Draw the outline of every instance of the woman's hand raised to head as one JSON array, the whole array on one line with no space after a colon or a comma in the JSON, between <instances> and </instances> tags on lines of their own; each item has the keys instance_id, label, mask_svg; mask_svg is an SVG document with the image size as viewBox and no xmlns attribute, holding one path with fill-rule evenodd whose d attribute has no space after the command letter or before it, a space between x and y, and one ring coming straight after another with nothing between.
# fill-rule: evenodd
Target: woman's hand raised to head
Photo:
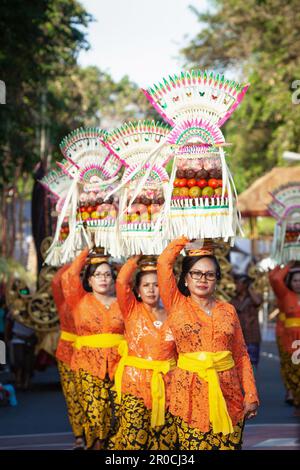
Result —
<instances>
[{"instance_id":1,"label":"woman's hand raised to head","mask_svg":"<svg viewBox=\"0 0 300 470\"><path fill-rule=\"evenodd\" d=\"M139 255L135 255L130 258L137 263L141 258L143 256L141 254Z\"/></svg>"}]
</instances>

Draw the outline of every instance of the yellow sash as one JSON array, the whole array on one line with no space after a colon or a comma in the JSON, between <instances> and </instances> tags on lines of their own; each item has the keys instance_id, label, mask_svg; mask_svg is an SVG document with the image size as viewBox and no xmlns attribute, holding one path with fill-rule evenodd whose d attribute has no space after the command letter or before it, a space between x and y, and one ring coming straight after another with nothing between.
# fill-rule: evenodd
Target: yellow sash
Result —
<instances>
[{"instance_id":1,"label":"yellow sash","mask_svg":"<svg viewBox=\"0 0 300 470\"><path fill-rule=\"evenodd\" d=\"M286 318L285 321L285 327L287 328L296 327L300 327L300 318Z\"/></svg>"},{"instance_id":2,"label":"yellow sash","mask_svg":"<svg viewBox=\"0 0 300 470\"><path fill-rule=\"evenodd\" d=\"M117 394L117 402L121 403L122 385L122 378L125 366L135 367L141 369L147 369L153 371L151 382L152 412L151 415L151 425L152 427L165 425L165 387L162 375L167 373L177 365L175 359L162 361L156 360L149 360L133 356L128 356L128 346L126 341L124 341L119 345L118 352L122 356L117 368L115 375L115 387Z\"/></svg>"},{"instance_id":3,"label":"yellow sash","mask_svg":"<svg viewBox=\"0 0 300 470\"><path fill-rule=\"evenodd\" d=\"M124 339L123 335L118 334L106 333L101 334L87 335L81 336L77 336L74 345L75 348L78 349L82 348L84 346L94 348L111 348L119 346L120 342Z\"/></svg>"},{"instance_id":4,"label":"yellow sash","mask_svg":"<svg viewBox=\"0 0 300 470\"><path fill-rule=\"evenodd\" d=\"M192 372L197 373L200 378L208 382L209 414L210 420L214 433L223 433L224 435L232 433L234 431L231 419L228 413L226 404L219 382L218 372L224 371L233 368L235 364L230 351L215 352L217 353L207 352L180 353L177 366L182 369Z\"/></svg>"},{"instance_id":5,"label":"yellow sash","mask_svg":"<svg viewBox=\"0 0 300 470\"><path fill-rule=\"evenodd\" d=\"M75 334L70 333L65 331L61 331L60 339L61 339L65 341L71 342L75 342L77 337L77 335Z\"/></svg>"},{"instance_id":6,"label":"yellow sash","mask_svg":"<svg viewBox=\"0 0 300 470\"><path fill-rule=\"evenodd\" d=\"M286 318L285 313L279 313L278 319L283 322L287 319Z\"/></svg>"}]
</instances>

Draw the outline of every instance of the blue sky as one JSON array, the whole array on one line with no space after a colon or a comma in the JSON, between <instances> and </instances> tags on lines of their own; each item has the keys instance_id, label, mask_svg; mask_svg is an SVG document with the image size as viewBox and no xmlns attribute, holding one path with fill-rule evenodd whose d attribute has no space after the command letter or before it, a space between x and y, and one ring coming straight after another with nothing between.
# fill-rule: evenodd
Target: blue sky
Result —
<instances>
[{"instance_id":1,"label":"blue sky","mask_svg":"<svg viewBox=\"0 0 300 470\"><path fill-rule=\"evenodd\" d=\"M98 20L90 25L88 39L92 48L87 52L80 52L79 63L83 66L96 65L103 70L109 71L115 80L119 80L122 76L127 75L140 86L146 87L168 74L177 72L182 69L183 59L178 56L180 48L199 32L200 26L195 15L188 8L191 4L201 11L207 11L208 0L80 0L87 10Z\"/></svg>"}]
</instances>

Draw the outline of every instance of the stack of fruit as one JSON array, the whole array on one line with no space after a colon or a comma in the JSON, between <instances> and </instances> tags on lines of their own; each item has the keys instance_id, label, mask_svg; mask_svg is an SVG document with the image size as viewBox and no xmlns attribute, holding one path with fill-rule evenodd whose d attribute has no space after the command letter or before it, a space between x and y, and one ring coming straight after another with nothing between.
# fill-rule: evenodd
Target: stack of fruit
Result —
<instances>
[{"instance_id":1,"label":"stack of fruit","mask_svg":"<svg viewBox=\"0 0 300 470\"><path fill-rule=\"evenodd\" d=\"M163 195L162 191L159 187L154 189L147 189L142 192L135 200L130 209L126 212L124 220L125 224L136 223L155 223L157 220L161 209L165 201ZM127 204L129 204L129 197Z\"/></svg>"},{"instance_id":2,"label":"stack of fruit","mask_svg":"<svg viewBox=\"0 0 300 470\"><path fill-rule=\"evenodd\" d=\"M300 235L300 231L299 227L288 227L285 236L285 243L296 243L299 239Z\"/></svg>"},{"instance_id":3,"label":"stack of fruit","mask_svg":"<svg viewBox=\"0 0 300 470\"><path fill-rule=\"evenodd\" d=\"M80 196L79 208L77 210L77 220L82 220L86 222L93 220L100 220L111 221L116 219L117 215L118 204L118 200L116 196L111 196L108 200L104 202L105 194L101 192L97 193L90 192L92 193L82 193Z\"/></svg>"},{"instance_id":4,"label":"stack of fruit","mask_svg":"<svg viewBox=\"0 0 300 470\"><path fill-rule=\"evenodd\" d=\"M207 170L203 168L198 171L191 168L189 169L177 169L176 178L174 181L174 187L172 195L172 199L193 198L198 198L200 197L205 198L220 197L222 194L222 169L214 168Z\"/></svg>"},{"instance_id":5,"label":"stack of fruit","mask_svg":"<svg viewBox=\"0 0 300 470\"><path fill-rule=\"evenodd\" d=\"M69 229L68 218L66 217L63 222L60 229L59 238L60 241L63 241L68 237L69 233Z\"/></svg>"}]
</instances>

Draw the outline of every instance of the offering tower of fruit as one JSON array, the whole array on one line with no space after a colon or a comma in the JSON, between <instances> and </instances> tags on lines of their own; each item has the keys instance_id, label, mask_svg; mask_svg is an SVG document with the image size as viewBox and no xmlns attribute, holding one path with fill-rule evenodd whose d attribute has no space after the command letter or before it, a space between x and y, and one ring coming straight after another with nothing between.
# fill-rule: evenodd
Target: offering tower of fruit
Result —
<instances>
[{"instance_id":1,"label":"offering tower of fruit","mask_svg":"<svg viewBox=\"0 0 300 470\"><path fill-rule=\"evenodd\" d=\"M126 168L121 181L122 190L120 198L119 225L122 255L127 256L138 254L151 255L160 254L168 242L162 238L161 218L165 200L165 194L168 187L169 177L164 168L171 156L170 147L165 147L159 152L154 165L146 178L146 171L150 170L147 158L167 136L170 130L169 126L152 121L140 121L136 123L126 123L121 127L112 131L105 141L111 152L121 159ZM145 178L144 186L139 189L142 178Z\"/></svg>"},{"instance_id":2,"label":"offering tower of fruit","mask_svg":"<svg viewBox=\"0 0 300 470\"><path fill-rule=\"evenodd\" d=\"M172 173L170 179L170 186L166 201L165 238L172 239L184 234L190 238L202 239L209 238L220 238L233 241L238 223L238 215L236 207L236 194L233 181L226 163L224 149L226 145L225 140L220 128L233 112L242 100L249 85L241 85L233 81L227 80L222 76L217 74L198 71L182 72L180 76L173 75L143 92L155 108L173 128L167 138L167 144L171 145L175 150Z\"/></svg>"},{"instance_id":3,"label":"offering tower of fruit","mask_svg":"<svg viewBox=\"0 0 300 470\"><path fill-rule=\"evenodd\" d=\"M269 205L268 208L269 214L277 220L274 231L272 257L276 263L281 264L281 263L285 264L292 260L300 260L300 182L292 182L286 185L281 186L272 192L272 201Z\"/></svg>"},{"instance_id":4,"label":"offering tower of fruit","mask_svg":"<svg viewBox=\"0 0 300 470\"><path fill-rule=\"evenodd\" d=\"M60 264L61 254L63 245L69 233L69 224L68 220L70 206L66 206L63 214L62 211L72 181L71 177L67 175L61 170L51 170L40 182L50 193L50 197L53 201L55 205L55 212L51 213L57 218L56 223L57 225L60 220L60 227L57 239L51 250L51 256L47 262L53 266L59 266Z\"/></svg>"},{"instance_id":5,"label":"offering tower of fruit","mask_svg":"<svg viewBox=\"0 0 300 470\"><path fill-rule=\"evenodd\" d=\"M105 202L106 195L113 190L118 183L122 166L121 161L109 151L103 139L106 137L106 132L97 128L81 129L74 131L63 139L60 147L65 159L58 164L61 169L71 180L62 212L66 211L66 207L69 207L68 212L69 234L62 247L60 263L64 263L74 258L77 252L87 246L93 239L94 245L102 247L113 256L119 256L119 247L117 233L118 195L115 195ZM46 262L50 264L52 257L53 244L49 250L49 254ZM58 237L62 221L60 220L57 227L54 243Z\"/></svg>"}]
</instances>

